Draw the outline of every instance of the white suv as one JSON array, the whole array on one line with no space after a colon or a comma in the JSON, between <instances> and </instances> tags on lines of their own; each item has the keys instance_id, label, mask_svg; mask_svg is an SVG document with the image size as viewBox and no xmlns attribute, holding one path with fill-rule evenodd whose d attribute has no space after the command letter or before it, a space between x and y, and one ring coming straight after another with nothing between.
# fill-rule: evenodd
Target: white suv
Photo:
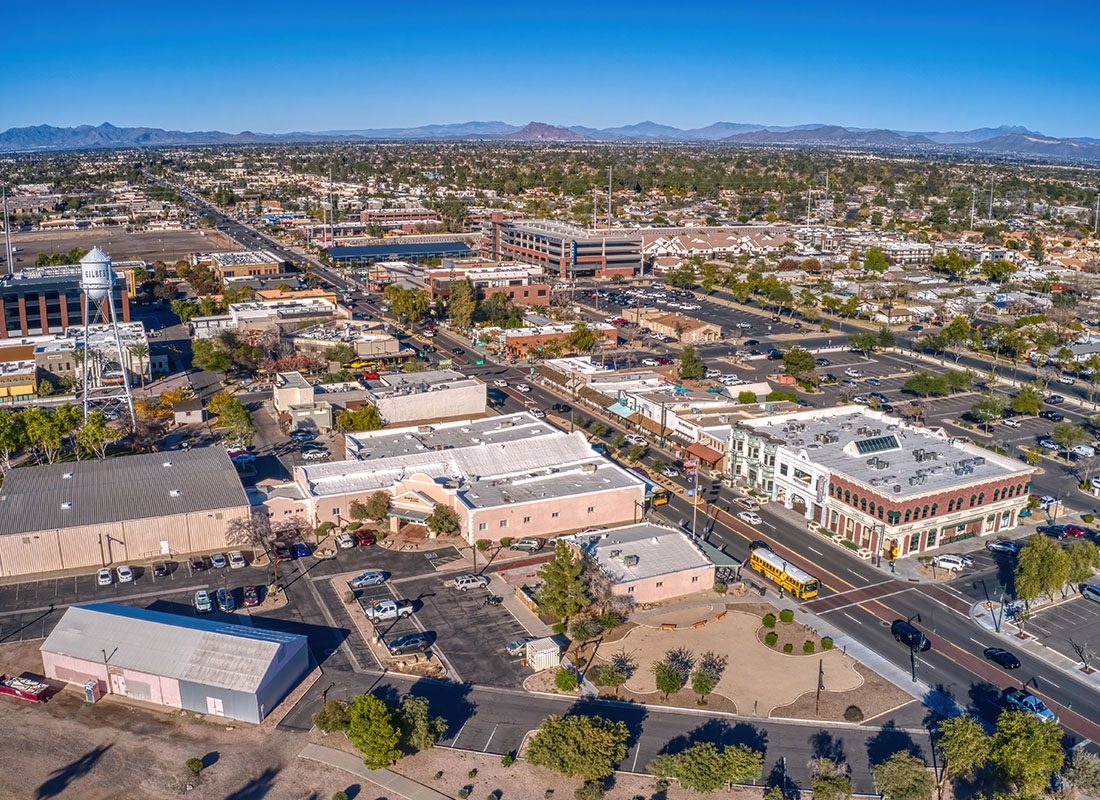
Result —
<instances>
[{"instance_id":1,"label":"white suv","mask_svg":"<svg viewBox=\"0 0 1100 800\"><path fill-rule=\"evenodd\" d=\"M456 577L454 583L455 587L460 591L465 592L472 588L484 588L488 586L490 581L487 576L481 575L466 574Z\"/></svg>"},{"instance_id":2,"label":"white suv","mask_svg":"<svg viewBox=\"0 0 1100 800\"><path fill-rule=\"evenodd\" d=\"M958 572L962 570L967 566L966 562L962 557L952 554L942 554L933 557L932 562L936 567L954 572Z\"/></svg>"}]
</instances>

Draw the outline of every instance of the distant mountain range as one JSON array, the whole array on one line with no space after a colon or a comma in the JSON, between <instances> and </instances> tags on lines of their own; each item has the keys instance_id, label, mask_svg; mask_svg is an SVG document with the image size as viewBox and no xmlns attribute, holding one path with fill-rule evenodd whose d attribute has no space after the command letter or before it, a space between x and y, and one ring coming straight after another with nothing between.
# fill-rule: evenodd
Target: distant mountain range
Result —
<instances>
[{"instance_id":1,"label":"distant mountain range","mask_svg":"<svg viewBox=\"0 0 1100 800\"><path fill-rule=\"evenodd\" d=\"M117 127L108 123L65 128L44 125L9 129L0 133L0 152L18 152L166 146L386 140L423 141L447 141L470 140L550 142L690 142L766 146L844 147L858 149L913 149L966 151L983 154L1022 155L1055 160L1100 161L1100 139L1082 137L1070 138L1051 137L1017 126L987 127L964 131L920 132L859 128L816 123L793 126L770 126L746 123L718 122L702 128L682 129L649 121L602 129L577 125L566 127L535 121L521 127L500 121L473 121L462 123L427 125L418 127L341 130L268 134L245 131L233 134L217 131L177 131L145 127Z\"/></svg>"}]
</instances>

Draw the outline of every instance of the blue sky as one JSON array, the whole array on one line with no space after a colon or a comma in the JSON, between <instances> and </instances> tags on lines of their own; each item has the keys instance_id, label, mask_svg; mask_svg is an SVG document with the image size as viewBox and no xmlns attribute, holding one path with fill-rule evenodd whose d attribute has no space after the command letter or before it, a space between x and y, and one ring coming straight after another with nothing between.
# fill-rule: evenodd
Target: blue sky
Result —
<instances>
[{"instance_id":1,"label":"blue sky","mask_svg":"<svg viewBox=\"0 0 1100 800\"><path fill-rule=\"evenodd\" d=\"M819 122L910 130L943 130L1016 123L1052 135L1100 136L1100 4L1075 0L1048 5L1014 0L958 2L740 2L514 2L282 2L71 2L13 3L4 12L5 97L0 106L0 127L110 123L184 129L277 131L367 128L495 119L523 125L529 120L604 127L647 120L693 128L719 121L788 124Z\"/></svg>"}]
</instances>

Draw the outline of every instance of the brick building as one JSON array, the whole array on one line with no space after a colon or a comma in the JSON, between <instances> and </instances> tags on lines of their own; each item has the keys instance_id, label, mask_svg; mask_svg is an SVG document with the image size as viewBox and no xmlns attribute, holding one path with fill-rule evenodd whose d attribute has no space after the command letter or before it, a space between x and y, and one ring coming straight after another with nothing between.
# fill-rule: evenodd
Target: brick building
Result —
<instances>
[{"instance_id":1,"label":"brick building","mask_svg":"<svg viewBox=\"0 0 1100 800\"><path fill-rule=\"evenodd\" d=\"M890 558L922 553L958 539L987 535L1014 528L1028 502L1032 468L947 434L943 430L913 426L876 410L848 407L809 410L741 422L737 424L774 443L771 497L864 550Z\"/></svg>"},{"instance_id":2,"label":"brick building","mask_svg":"<svg viewBox=\"0 0 1100 800\"><path fill-rule=\"evenodd\" d=\"M60 334L83 323L83 294L80 289L81 269L79 265L26 268L18 273L0 278L0 340L47 334ZM135 263L113 264L115 275L115 304L122 321L130 321L129 298L132 290L133 270Z\"/></svg>"},{"instance_id":3,"label":"brick building","mask_svg":"<svg viewBox=\"0 0 1100 800\"><path fill-rule=\"evenodd\" d=\"M549 306L553 290L545 278L541 268L513 262L499 264L481 259L445 259L440 267L427 270L424 276L424 287L433 302L438 298L449 296L452 286L457 282L465 280L470 281L479 299L483 300L497 294L504 294L511 303L521 306Z\"/></svg>"}]
</instances>

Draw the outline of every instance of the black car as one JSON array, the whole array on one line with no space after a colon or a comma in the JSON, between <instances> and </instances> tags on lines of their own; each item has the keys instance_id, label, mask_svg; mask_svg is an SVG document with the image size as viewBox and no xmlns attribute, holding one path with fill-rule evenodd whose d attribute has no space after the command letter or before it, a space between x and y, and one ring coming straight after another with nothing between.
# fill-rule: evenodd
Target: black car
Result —
<instances>
[{"instance_id":1,"label":"black car","mask_svg":"<svg viewBox=\"0 0 1100 800\"><path fill-rule=\"evenodd\" d=\"M1062 422L1066 417L1058 411L1050 410L1044 410L1039 413L1039 417L1055 422Z\"/></svg>"},{"instance_id":2,"label":"black car","mask_svg":"<svg viewBox=\"0 0 1100 800\"><path fill-rule=\"evenodd\" d=\"M497 406L501 405L506 401L508 396L502 391L496 388L487 389L487 398L490 404Z\"/></svg>"},{"instance_id":3,"label":"black car","mask_svg":"<svg viewBox=\"0 0 1100 800\"><path fill-rule=\"evenodd\" d=\"M1007 670L1011 670L1018 669L1021 665L1020 660L1012 653L1002 648L996 647L990 647L984 649L983 653L986 659L992 661Z\"/></svg>"},{"instance_id":4,"label":"black car","mask_svg":"<svg viewBox=\"0 0 1100 800\"><path fill-rule=\"evenodd\" d=\"M461 348L454 348L451 353L456 356L460 356L464 355L466 351Z\"/></svg>"},{"instance_id":5,"label":"black car","mask_svg":"<svg viewBox=\"0 0 1100 800\"><path fill-rule=\"evenodd\" d=\"M906 620L898 619L891 624L891 632L896 641L903 643L911 648L920 652L928 652L931 648L931 643L927 636L918 628Z\"/></svg>"},{"instance_id":6,"label":"black car","mask_svg":"<svg viewBox=\"0 0 1100 800\"><path fill-rule=\"evenodd\" d=\"M815 364L821 367L830 365L830 362L828 358L820 357L815 359Z\"/></svg>"},{"instance_id":7,"label":"black car","mask_svg":"<svg viewBox=\"0 0 1100 800\"><path fill-rule=\"evenodd\" d=\"M395 639L389 643L388 647L390 654L395 656L427 651L431 645L431 638L429 634L421 632L402 636Z\"/></svg>"},{"instance_id":8,"label":"black car","mask_svg":"<svg viewBox=\"0 0 1100 800\"><path fill-rule=\"evenodd\" d=\"M204 558L200 557L194 557L189 560L189 565L192 572L203 572L208 569L208 565Z\"/></svg>"},{"instance_id":9,"label":"black car","mask_svg":"<svg viewBox=\"0 0 1100 800\"><path fill-rule=\"evenodd\" d=\"M156 562L153 566L153 573L154 577L167 577L174 568L174 564L171 562Z\"/></svg>"},{"instance_id":10,"label":"black car","mask_svg":"<svg viewBox=\"0 0 1100 800\"><path fill-rule=\"evenodd\" d=\"M551 408L553 411L561 413L568 413L572 410L572 406L568 404L559 402L552 405Z\"/></svg>"},{"instance_id":11,"label":"black car","mask_svg":"<svg viewBox=\"0 0 1100 800\"><path fill-rule=\"evenodd\" d=\"M1068 526L1057 524L1050 524L1048 525L1041 525L1036 528L1037 532L1059 540L1066 537L1066 527Z\"/></svg>"},{"instance_id":12,"label":"black car","mask_svg":"<svg viewBox=\"0 0 1100 800\"><path fill-rule=\"evenodd\" d=\"M744 345L749 346L754 346L760 344L759 340L753 339L749 339L744 342Z\"/></svg>"},{"instance_id":13,"label":"black car","mask_svg":"<svg viewBox=\"0 0 1100 800\"><path fill-rule=\"evenodd\" d=\"M767 358L770 360L777 360L782 359L783 355L781 351L777 349L773 348L768 351Z\"/></svg>"}]
</instances>

